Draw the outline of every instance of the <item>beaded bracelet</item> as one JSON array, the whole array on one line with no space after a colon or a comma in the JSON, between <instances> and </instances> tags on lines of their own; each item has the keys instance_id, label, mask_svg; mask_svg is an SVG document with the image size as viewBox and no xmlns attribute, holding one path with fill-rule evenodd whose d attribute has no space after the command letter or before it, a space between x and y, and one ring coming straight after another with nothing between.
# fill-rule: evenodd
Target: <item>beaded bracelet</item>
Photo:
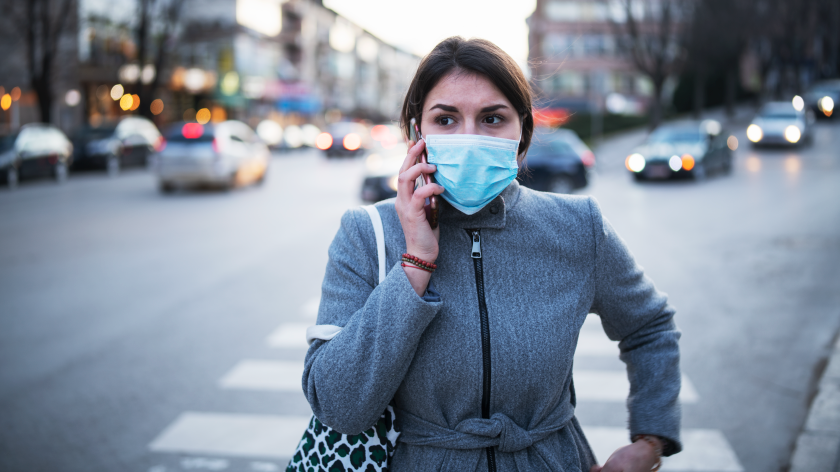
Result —
<instances>
[{"instance_id":1,"label":"beaded bracelet","mask_svg":"<svg viewBox=\"0 0 840 472\"><path fill-rule=\"evenodd\" d=\"M431 273L435 271L432 269L428 269L424 267L410 264L406 264L404 261L401 265L402 267L407 268L405 267L417 269L425 271L426 271Z\"/></svg>"},{"instance_id":2,"label":"beaded bracelet","mask_svg":"<svg viewBox=\"0 0 840 472\"><path fill-rule=\"evenodd\" d=\"M647 442L653 448L655 453L657 457L657 461L655 465L651 468L651 472L658 472L662 464L661 458L662 454L662 449L661 440L657 437L649 435L644 434L640 434L633 437L633 442L640 440Z\"/></svg>"},{"instance_id":3,"label":"beaded bracelet","mask_svg":"<svg viewBox=\"0 0 840 472\"><path fill-rule=\"evenodd\" d=\"M405 252L402 256L402 261L410 263L423 268L430 271L437 269L437 265L433 263L425 261L415 256L411 255Z\"/></svg>"}]
</instances>

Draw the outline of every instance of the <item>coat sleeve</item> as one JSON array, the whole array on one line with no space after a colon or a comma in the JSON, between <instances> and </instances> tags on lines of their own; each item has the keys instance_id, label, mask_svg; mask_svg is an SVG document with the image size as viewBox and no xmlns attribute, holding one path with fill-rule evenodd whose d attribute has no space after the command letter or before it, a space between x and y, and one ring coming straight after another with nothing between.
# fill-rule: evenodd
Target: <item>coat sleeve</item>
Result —
<instances>
[{"instance_id":1,"label":"coat sleeve","mask_svg":"<svg viewBox=\"0 0 840 472\"><path fill-rule=\"evenodd\" d=\"M681 386L679 343L680 334L673 320L674 310L668 303L665 293L657 291L651 279L645 276L642 268L637 264L625 244L602 214L594 199L589 199L595 239L594 295L592 311L600 316L605 331L609 338L619 342L620 358L626 364L630 386L628 401L630 435L649 434L666 438L671 444L666 443L665 456L681 451L680 434L681 411L678 398Z\"/></svg>"},{"instance_id":2,"label":"coat sleeve","mask_svg":"<svg viewBox=\"0 0 840 472\"><path fill-rule=\"evenodd\" d=\"M329 341L314 340L306 355L302 386L313 412L323 423L344 434L357 434L373 426L393 397L404 377L412 360L421 336L442 305L438 297L418 297L398 262L393 266L382 283L376 287L378 275L374 232L368 216L362 209L349 210L342 218L341 226L329 249L329 259L323 283L317 324L342 325L342 331Z\"/></svg>"}]
</instances>

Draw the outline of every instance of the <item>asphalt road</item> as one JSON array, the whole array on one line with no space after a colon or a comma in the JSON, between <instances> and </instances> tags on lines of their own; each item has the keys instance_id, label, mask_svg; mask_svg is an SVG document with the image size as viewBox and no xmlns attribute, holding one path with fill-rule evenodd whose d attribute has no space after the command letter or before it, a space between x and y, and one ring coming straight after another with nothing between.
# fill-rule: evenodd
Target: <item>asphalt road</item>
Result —
<instances>
[{"instance_id":1,"label":"asphalt road","mask_svg":"<svg viewBox=\"0 0 840 472\"><path fill-rule=\"evenodd\" d=\"M111 179L100 173L74 175L64 185L33 181L0 196L0 471L71 471L282 470L310 412L294 374L306 351L300 340L301 327L312 324L328 247L344 210L357 206L363 160L328 160L313 151L275 156L265 185L228 192L185 192L165 197L157 192L154 177L139 169ZM840 323L840 123L819 123L813 146L790 150L751 150L745 143L743 126L732 131L741 141L733 173L701 181L634 183L623 168L623 158L644 135L638 131L611 138L596 150L600 169L586 192L597 197L605 213L661 290L668 292L683 333L682 348L685 453L674 457L663 470L778 472L787 464L825 353ZM602 461L612 444L626 440L621 365L594 319L586 326L575 369L580 401L578 413Z\"/></svg>"}]
</instances>

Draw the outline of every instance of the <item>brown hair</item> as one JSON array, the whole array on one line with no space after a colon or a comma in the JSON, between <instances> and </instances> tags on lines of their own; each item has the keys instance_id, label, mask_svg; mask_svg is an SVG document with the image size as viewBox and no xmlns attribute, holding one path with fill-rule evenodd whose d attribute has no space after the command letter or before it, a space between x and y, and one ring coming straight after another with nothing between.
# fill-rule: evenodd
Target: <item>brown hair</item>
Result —
<instances>
[{"instance_id":1,"label":"brown hair","mask_svg":"<svg viewBox=\"0 0 840 472\"><path fill-rule=\"evenodd\" d=\"M426 96L439 81L453 71L478 74L487 78L500 90L511 103L519 115L522 127L522 136L520 142L518 160L522 160L530 144L534 128L531 89L521 69L511 57L492 42L481 39L466 39L456 36L442 41L422 60L408 89L401 113L400 124L407 139L409 135L409 122L413 118L420 122Z\"/></svg>"}]
</instances>

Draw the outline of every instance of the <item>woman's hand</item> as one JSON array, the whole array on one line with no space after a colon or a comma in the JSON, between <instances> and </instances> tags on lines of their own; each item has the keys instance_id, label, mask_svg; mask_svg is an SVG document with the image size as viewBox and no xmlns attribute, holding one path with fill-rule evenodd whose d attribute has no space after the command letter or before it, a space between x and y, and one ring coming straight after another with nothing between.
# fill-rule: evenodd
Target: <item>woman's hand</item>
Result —
<instances>
[{"instance_id":1,"label":"woman's hand","mask_svg":"<svg viewBox=\"0 0 840 472\"><path fill-rule=\"evenodd\" d=\"M425 185L415 190L416 179L423 173L435 173L436 167L432 164L416 164L418 158L425 147L425 142L421 140L417 143L409 142L410 147L405 160L400 170L395 208L399 218L406 240L406 252L428 262L434 263L438 256L439 228L432 230L427 220L424 207L425 199L433 195L440 195L445 190L439 185L435 184ZM421 269L404 268L409 280L418 295L422 297L426 290L431 274Z\"/></svg>"},{"instance_id":2,"label":"woman's hand","mask_svg":"<svg viewBox=\"0 0 840 472\"><path fill-rule=\"evenodd\" d=\"M596 465L591 467L590 472L650 472L659 459L653 446L646 441L640 440L618 449L610 456L603 466Z\"/></svg>"}]
</instances>

